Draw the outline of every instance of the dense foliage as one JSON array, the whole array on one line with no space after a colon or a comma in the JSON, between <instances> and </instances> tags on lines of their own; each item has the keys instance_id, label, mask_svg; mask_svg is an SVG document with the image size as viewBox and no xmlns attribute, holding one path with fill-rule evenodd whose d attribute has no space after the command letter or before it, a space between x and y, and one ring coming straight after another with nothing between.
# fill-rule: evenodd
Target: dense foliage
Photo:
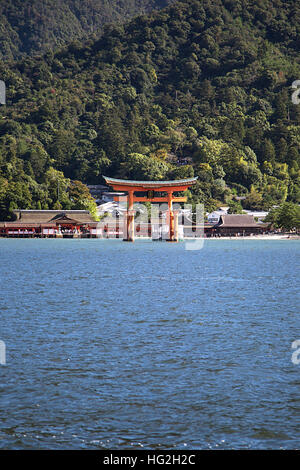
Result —
<instances>
[{"instance_id":1,"label":"dense foliage","mask_svg":"<svg viewBox=\"0 0 300 470\"><path fill-rule=\"evenodd\" d=\"M58 51L49 51L42 57L26 58L14 64L0 64L0 77L7 83L7 105L0 108L0 201L2 215L14 206L52 208L58 202L63 205L68 202L57 198L49 182L49 172L63 172L64 177L92 184L103 183L101 175L139 179L165 179L198 176L198 182L190 197L195 202L204 202L208 210L223 202L230 203L233 212L242 209L266 209L286 202L300 203L300 105L293 104L291 84L300 77L300 8L297 2L278 0L186 0L174 4L163 10L139 17L123 25L105 26L103 35L97 39L73 42ZM234 197L241 201L235 205Z\"/></svg>"},{"instance_id":2,"label":"dense foliage","mask_svg":"<svg viewBox=\"0 0 300 470\"><path fill-rule=\"evenodd\" d=\"M286 230L295 230L299 231L300 227L300 207L298 204L294 204L290 202L286 202L278 207L272 209L269 213L266 218L266 222L271 222L275 228L280 228Z\"/></svg>"},{"instance_id":3,"label":"dense foliage","mask_svg":"<svg viewBox=\"0 0 300 470\"><path fill-rule=\"evenodd\" d=\"M25 54L35 54L43 52L50 48L60 46L75 39L83 38L89 35L97 35L102 29L104 24L109 23L122 22L133 16L150 11L155 8L161 8L167 5L171 0L43 0L0 0L0 59L7 59L18 58Z\"/></svg>"}]
</instances>

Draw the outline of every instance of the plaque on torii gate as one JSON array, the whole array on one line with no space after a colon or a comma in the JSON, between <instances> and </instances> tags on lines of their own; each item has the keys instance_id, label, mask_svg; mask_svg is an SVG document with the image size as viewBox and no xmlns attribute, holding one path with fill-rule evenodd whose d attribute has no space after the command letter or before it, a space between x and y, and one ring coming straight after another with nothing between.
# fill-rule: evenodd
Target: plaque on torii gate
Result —
<instances>
[{"instance_id":1,"label":"plaque on torii gate","mask_svg":"<svg viewBox=\"0 0 300 470\"><path fill-rule=\"evenodd\" d=\"M197 177L186 179L167 181L140 181L117 179L103 176L107 184L117 191L128 192L128 198L126 195L127 205L126 222L127 226L126 229L127 236L124 240L134 242L134 202L150 202L159 203L164 202L168 203L169 237L167 241L178 242L178 215L173 210L173 202L186 202L187 198L186 196L177 197L173 195L174 192L185 191L197 182ZM135 195L135 192L141 192L146 193L146 196L141 196ZM156 193L166 193L166 196L156 196ZM121 200L119 196L117 200Z\"/></svg>"}]
</instances>

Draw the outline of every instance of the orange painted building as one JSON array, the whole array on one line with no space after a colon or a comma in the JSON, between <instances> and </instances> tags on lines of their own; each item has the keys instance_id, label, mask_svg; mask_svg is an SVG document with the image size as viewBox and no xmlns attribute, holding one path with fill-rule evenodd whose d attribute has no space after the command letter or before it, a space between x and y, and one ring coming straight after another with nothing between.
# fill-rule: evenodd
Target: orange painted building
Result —
<instances>
[{"instance_id":1,"label":"orange painted building","mask_svg":"<svg viewBox=\"0 0 300 470\"><path fill-rule=\"evenodd\" d=\"M96 230L98 222L95 222L88 211L84 210L14 210L15 220L4 222L0 222L0 236L5 237L74 237L85 234L92 236Z\"/></svg>"}]
</instances>

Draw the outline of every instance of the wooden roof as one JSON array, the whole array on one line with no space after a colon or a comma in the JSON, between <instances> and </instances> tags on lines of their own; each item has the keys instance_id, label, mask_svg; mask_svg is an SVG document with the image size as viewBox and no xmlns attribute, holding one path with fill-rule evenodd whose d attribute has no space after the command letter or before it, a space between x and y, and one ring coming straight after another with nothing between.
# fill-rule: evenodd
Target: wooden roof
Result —
<instances>
[{"instance_id":1,"label":"wooden roof","mask_svg":"<svg viewBox=\"0 0 300 470\"><path fill-rule=\"evenodd\" d=\"M221 227L259 227L263 225L261 224L256 223L253 216L252 215L240 214L228 214L226 215L221 215L220 218L219 223L215 225Z\"/></svg>"},{"instance_id":2,"label":"wooden roof","mask_svg":"<svg viewBox=\"0 0 300 470\"><path fill-rule=\"evenodd\" d=\"M74 224L77 223L82 224L89 223L94 221L89 211L83 210L15 210L14 212L17 218L18 219L13 222L17 223L28 224L32 223L37 224L43 224L51 222L55 224L58 222Z\"/></svg>"},{"instance_id":3,"label":"wooden roof","mask_svg":"<svg viewBox=\"0 0 300 470\"><path fill-rule=\"evenodd\" d=\"M51 223L54 223L58 225L61 224L70 224L75 225L79 223L79 221L69 217L65 214L59 214L50 220Z\"/></svg>"},{"instance_id":4,"label":"wooden roof","mask_svg":"<svg viewBox=\"0 0 300 470\"><path fill-rule=\"evenodd\" d=\"M124 187L137 187L143 189L155 189L162 188L175 187L190 186L196 183L198 177L196 177L185 179L169 181L147 181L129 180L119 179L103 176L107 184L111 186Z\"/></svg>"},{"instance_id":5,"label":"wooden roof","mask_svg":"<svg viewBox=\"0 0 300 470\"><path fill-rule=\"evenodd\" d=\"M37 223L23 223L16 221L9 221L7 222L0 222L0 228L18 228L22 229L31 228L39 228L41 224Z\"/></svg>"}]
</instances>

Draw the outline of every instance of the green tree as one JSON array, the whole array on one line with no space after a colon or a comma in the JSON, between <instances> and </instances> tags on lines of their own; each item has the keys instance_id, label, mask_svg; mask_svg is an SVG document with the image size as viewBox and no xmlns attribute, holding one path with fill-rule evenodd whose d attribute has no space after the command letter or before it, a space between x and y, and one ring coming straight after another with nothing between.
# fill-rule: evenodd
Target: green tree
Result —
<instances>
[{"instance_id":1,"label":"green tree","mask_svg":"<svg viewBox=\"0 0 300 470\"><path fill-rule=\"evenodd\" d=\"M243 208L253 210L261 210L263 205L262 194L252 187L250 192L243 201Z\"/></svg>"},{"instance_id":2,"label":"green tree","mask_svg":"<svg viewBox=\"0 0 300 470\"><path fill-rule=\"evenodd\" d=\"M97 212L97 205L94 199L91 195L88 187L81 182L75 180L70 183L69 190L69 197L72 204L71 208L79 210L88 210L91 214L95 220L99 220Z\"/></svg>"},{"instance_id":3,"label":"green tree","mask_svg":"<svg viewBox=\"0 0 300 470\"><path fill-rule=\"evenodd\" d=\"M271 222L274 227L281 228L289 231L295 229L300 230L300 205L289 202L287 202L270 211L268 215L265 220L268 222Z\"/></svg>"},{"instance_id":4,"label":"green tree","mask_svg":"<svg viewBox=\"0 0 300 470\"><path fill-rule=\"evenodd\" d=\"M228 210L228 214L242 214L243 212L243 208L240 202L232 200L228 202L229 209Z\"/></svg>"},{"instance_id":5,"label":"green tree","mask_svg":"<svg viewBox=\"0 0 300 470\"><path fill-rule=\"evenodd\" d=\"M134 179L157 180L161 180L165 178L169 169L169 165L165 162L159 159L137 153L133 153L128 155L126 162L121 164L122 170L122 175L126 176L127 178Z\"/></svg>"}]
</instances>

